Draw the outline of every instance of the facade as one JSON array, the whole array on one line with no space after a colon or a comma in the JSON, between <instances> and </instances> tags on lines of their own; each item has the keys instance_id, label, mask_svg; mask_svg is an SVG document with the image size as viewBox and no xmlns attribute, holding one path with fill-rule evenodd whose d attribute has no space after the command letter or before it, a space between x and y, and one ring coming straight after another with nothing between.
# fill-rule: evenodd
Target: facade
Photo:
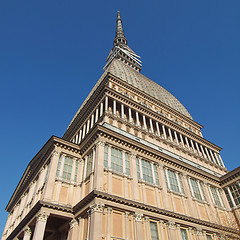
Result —
<instances>
[{"instance_id":1,"label":"facade","mask_svg":"<svg viewBox=\"0 0 240 240\"><path fill-rule=\"evenodd\" d=\"M141 65L139 58L129 47L123 31L120 13L118 13L116 34L113 47L108 57L104 72L74 117L62 138L52 136L48 141L30 162L10 200L6 208L9 213L2 239L37 240L104 240L181 240L240 239L239 231L240 211L240 189L239 185L240 167L229 173L225 167L220 155L221 148L203 138L201 131L202 126L193 120L190 114L182 104L166 90L140 73Z\"/></svg>"}]
</instances>

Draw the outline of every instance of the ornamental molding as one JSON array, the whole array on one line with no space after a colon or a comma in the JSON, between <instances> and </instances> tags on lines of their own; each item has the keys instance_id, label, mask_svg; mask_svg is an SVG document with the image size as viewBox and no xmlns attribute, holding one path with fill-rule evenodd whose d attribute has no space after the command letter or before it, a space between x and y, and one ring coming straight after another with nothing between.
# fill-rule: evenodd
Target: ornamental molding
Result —
<instances>
[{"instance_id":1,"label":"ornamental molding","mask_svg":"<svg viewBox=\"0 0 240 240\"><path fill-rule=\"evenodd\" d=\"M43 222L47 221L48 218L50 214L45 212L41 212L35 217L37 217L37 221L36 219L37 223L39 221L43 221Z\"/></svg>"},{"instance_id":2,"label":"ornamental molding","mask_svg":"<svg viewBox=\"0 0 240 240\"><path fill-rule=\"evenodd\" d=\"M26 226L28 227L25 227L24 232L24 236L31 236L32 232L30 228L31 227Z\"/></svg>"},{"instance_id":3,"label":"ornamental molding","mask_svg":"<svg viewBox=\"0 0 240 240\"><path fill-rule=\"evenodd\" d=\"M173 230L175 229L175 222L173 221L168 221L166 224L168 228L168 229Z\"/></svg>"},{"instance_id":4,"label":"ornamental molding","mask_svg":"<svg viewBox=\"0 0 240 240\"><path fill-rule=\"evenodd\" d=\"M99 212L102 213L103 211L103 209L105 205L103 203L99 202L95 202L94 204L90 205L89 214L91 214L95 212Z\"/></svg>"},{"instance_id":5,"label":"ornamental molding","mask_svg":"<svg viewBox=\"0 0 240 240\"><path fill-rule=\"evenodd\" d=\"M72 219L69 224L70 228L71 229L77 226L78 225L78 221L76 219Z\"/></svg>"},{"instance_id":6,"label":"ornamental molding","mask_svg":"<svg viewBox=\"0 0 240 240\"><path fill-rule=\"evenodd\" d=\"M143 214L141 213L135 212L133 216L134 220L138 222L142 222L143 216Z\"/></svg>"}]
</instances>

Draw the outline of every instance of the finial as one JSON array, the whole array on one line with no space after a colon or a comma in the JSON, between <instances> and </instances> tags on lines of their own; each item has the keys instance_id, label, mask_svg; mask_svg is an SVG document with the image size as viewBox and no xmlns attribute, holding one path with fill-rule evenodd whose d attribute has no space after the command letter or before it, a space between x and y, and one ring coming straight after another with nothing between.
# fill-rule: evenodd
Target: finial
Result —
<instances>
[{"instance_id":1,"label":"finial","mask_svg":"<svg viewBox=\"0 0 240 240\"><path fill-rule=\"evenodd\" d=\"M116 23L117 23L116 29L116 33L114 41L114 45L116 46L117 45L127 45L127 41L125 37L122 25L122 19L121 21L120 11L117 11L117 19Z\"/></svg>"}]
</instances>

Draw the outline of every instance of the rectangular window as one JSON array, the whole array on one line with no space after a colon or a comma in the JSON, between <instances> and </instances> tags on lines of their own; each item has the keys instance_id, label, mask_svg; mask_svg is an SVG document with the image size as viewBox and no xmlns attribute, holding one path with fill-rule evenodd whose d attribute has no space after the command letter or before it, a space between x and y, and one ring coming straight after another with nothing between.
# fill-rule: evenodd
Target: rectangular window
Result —
<instances>
[{"instance_id":1,"label":"rectangular window","mask_svg":"<svg viewBox=\"0 0 240 240\"><path fill-rule=\"evenodd\" d=\"M187 230L183 228L179 229L181 230L181 234L182 240L188 240Z\"/></svg>"},{"instance_id":2,"label":"rectangular window","mask_svg":"<svg viewBox=\"0 0 240 240\"><path fill-rule=\"evenodd\" d=\"M110 161L111 169L115 172L123 174L124 173L128 175L130 175L130 164L129 157L128 153L122 152L122 151L110 146L106 145L104 147L104 168L108 168L108 161ZM125 169L123 169L123 161L125 161ZM110 149L111 155L109 160L109 147Z\"/></svg>"},{"instance_id":3,"label":"rectangular window","mask_svg":"<svg viewBox=\"0 0 240 240\"><path fill-rule=\"evenodd\" d=\"M232 201L231 197L230 197L227 189L224 190L224 191L228 201L230 205L230 207L233 207L234 205Z\"/></svg>"},{"instance_id":4,"label":"rectangular window","mask_svg":"<svg viewBox=\"0 0 240 240\"><path fill-rule=\"evenodd\" d=\"M197 180L193 179L190 179L191 187L192 185L192 189L193 193L192 191L193 197L194 197L199 200L204 200L204 196L202 194L203 192L202 187L199 181L198 183Z\"/></svg>"},{"instance_id":5,"label":"rectangular window","mask_svg":"<svg viewBox=\"0 0 240 240\"><path fill-rule=\"evenodd\" d=\"M142 159L142 161L141 159L142 164L143 180L149 183L153 184L153 177L152 170L150 162Z\"/></svg>"},{"instance_id":6,"label":"rectangular window","mask_svg":"<svg viewBox=\"0 0 240 240\"><path fill-rule=\"evenodd\" d=\"M127 153L125 153L125 162L126 174L129 175L130 175L130 164L129 157Z\"/></svg>"},{"instance_id":7,"label":"rectangular window","mask_svg":"<svg viewBox=\"0 0 240 240\"><path fill-rule=\"evenodd\" d=\"M229 186L231 192L236 205L239 206L240 204L240 184L237 182L231 186Z\"/></svg>"},{"instance_id":8,"label":"rectangular window","mask_svg":"<svg viewBox=\"0 0 240 240\"><path fill-rule=\"evenodd\" d=\"M59 177L61 164L62 160L62 153L59 158L57 170L56 176Z\"/></svg>"},{"instance_id":9,"label":"rectangular window","mask_svg":"<svg viewBox=\"0 0 240 240\"><path fill-rule=\"evenodd\" d=\"M183 184L182 185L181 175L178 173L174 171L168 169L164 169L164 173L166 184L168 188L169 189L175 192L182 193L184 193Z\"/></svg>"},{"instance_id":10,"label":"rectangular window","mask_svg":"<svg viewBox=\"0 0 240 240\"><path fill-rule=\"evenodd\" d=\"M67 156L65 158L63 170L62 178L66 180L71 180L72 167L73 163L73 159Z\"/></svg>"},{"instance_id":11,"label":"rectangular window","mask_svg":"<svg viewBox=\"0 0 240 240\"><path fill-rule=\"evenodd\" d=\"M155 222L150 222L151 237L151 240L159 240L158 230L157 223Z\"/></svg>"},{"instance_id":12,"label":"rectangular window","mask_svg":"<svg viewBox=\"0 0 240 240\"><path fill-rule=\"evenodd\" d=\"M122 155L122 151L119 150L115 148L111 148L111 169L119 173L123 173L123 166Z\"/></svg>"},{"instance_id":13,"label":"rectangular window","mask_svg":"<svg viewBox=\"0 0 240 240\"><path fill-rule=\"evenodd\" d=\"M215 205L219 207L223 207L221 201L220 196L218 191L219 190L214 187L210 186L210 188L212 195Z\"/></svg>"},{"instance_id":14,"label":"rectangular window","mask_svg":"<svg viewBox=\"0 0 240 240\"><path fill-rule=\"evenodd\" d=\"M152 163L146 160L136 158L137 173L138 179L141 179L141 176L140 171L142 171L142 180L143 180L148 183L153 184L154 182L153 176L155 176L155 182L158 186L159 184L159 180L157 171L157 167L154 163L153 166L153 170L152 167ZM141 170L140 168L141 165Z\"/></svg>"}]
</instances>

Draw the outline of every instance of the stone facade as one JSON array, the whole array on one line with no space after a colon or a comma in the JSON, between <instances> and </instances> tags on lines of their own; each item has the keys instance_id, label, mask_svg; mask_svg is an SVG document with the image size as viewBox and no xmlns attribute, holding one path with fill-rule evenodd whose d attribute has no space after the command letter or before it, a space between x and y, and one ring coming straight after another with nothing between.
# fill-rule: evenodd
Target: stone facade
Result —
<instances>
[{"instance_id":1,"label":"stone facade","mask_svg":"<svg viewBox=\"0 0 240 240\"><path fill-rule=\"evenodd\" d=\"M9 213L2 240L16 239L51 240L55 239L82 240L118 240L179 239L199 240L240 239L239 230L240 215L238 197L240 168L228 173L219 154L221 148L203 138L201 132L202 126L193 120L191 116L178 100L163 88L141 74L141 64L136 55L128 46L122 27L122 21L118 12L116 37L104 73L74 117L63 137L51 137L29 164L6 208Z\"/></svg>"}]
</instances>

